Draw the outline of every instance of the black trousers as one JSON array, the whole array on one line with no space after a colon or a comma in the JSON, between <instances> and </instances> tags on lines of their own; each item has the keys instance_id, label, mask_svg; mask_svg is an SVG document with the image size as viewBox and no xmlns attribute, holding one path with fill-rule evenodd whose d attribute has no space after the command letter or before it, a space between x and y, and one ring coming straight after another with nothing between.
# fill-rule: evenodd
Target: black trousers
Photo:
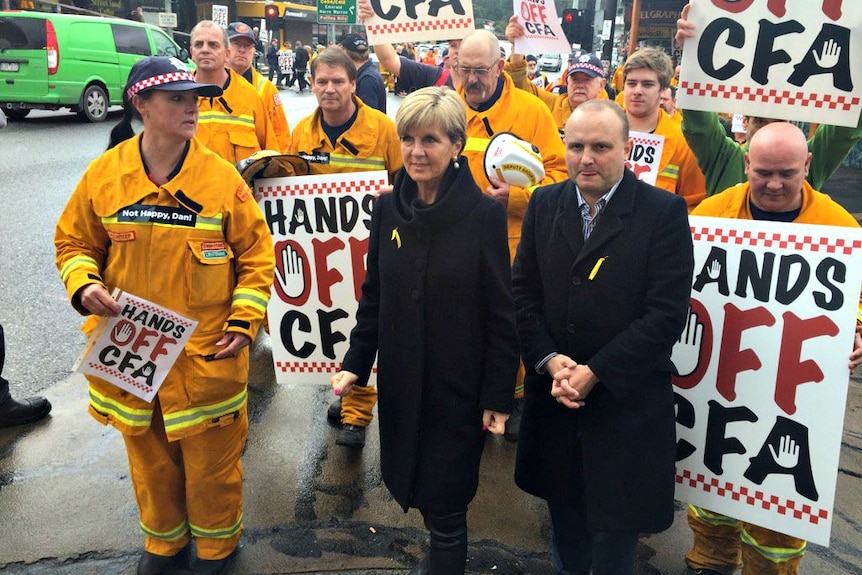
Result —
<instances>
[{"instance_id":1,"label":"black trousers","mask_svg":"<svg viewBox=\"0 0 862 575\"><path fill-rule=\"evenodd\" d=\"M299 83L299 90L301 91L307 88L308 84L305 78L306 68L293 68L293 77L288 81L287 86L292 87L295 80Z\"/></svg>"},{"instance_id":2,"label":"black trousers","mask_svg":"<svg viewBox=\"0 0 862 575\"><path fill-rule=\"evenodd\" d=\"M430 534L430 545L428 555L423 561L428 568L429 575L464 575L467 557L467 530L466 511L442 515L433 513L425 510L421 510L425 525Z\"/></svg>"},{"instance_id":3,"label":"black trousers","mask_svg":"<svg viewBox=\"0 0 862 575\"><path fill-rule=\"evenodd\" d=\"M555 567L560 575L634 575L636 550L639 534L626 532L590 532L587 528L586 512L583 503L548 501L553 528L552 559Z\"/></svg>"}]
</instances>

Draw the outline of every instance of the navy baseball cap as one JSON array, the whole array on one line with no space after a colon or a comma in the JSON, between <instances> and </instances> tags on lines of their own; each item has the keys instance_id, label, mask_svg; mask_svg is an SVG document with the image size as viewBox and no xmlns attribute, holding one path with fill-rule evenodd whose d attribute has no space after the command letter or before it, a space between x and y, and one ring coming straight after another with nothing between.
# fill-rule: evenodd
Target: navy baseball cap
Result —
<instances>
[{"instance_id":1,"label":"navy baseball cap","mask_svg":"<svg viewBox=\"0 0 862 575\"><path fill-rule=\"evenodd\" d=\"M216 97L221 95L223 91L221 87L215 85L198 83L184 62L174 58L159 56L151 56L139 60L132 66L127 83L127 95L130 100L136 94L151 90L176 91L197 90L199 96L210 97Z\"/></svg>"},{"instance_id":2,"label":"navy baseball cap","mask_svg":"<svg viewBox=\"0 0 862 575\"><path fill-rule=\"evenodd\" d=\"M357 34L348 34L341 39L340 45L346 50L357 52L364 52L368 51L368 43L365 38Z\"/></svg>"},{"instance_id":3,"label":"navy baseball cap","mask_svg":"<svg viewBox=\"0 0 862 575\"><path fill-rule=\"evenodd\" d=\"M573 56L571 63L567 72L567 77L572 74L578 72L582 72L593 78L604 76L604 68L600 60L594 55L590 53L582 53Z\"/></svg>"},{"instance_id":4,"label":"navy baseball cap","mask_svg":"<svg viewBox=\"0 0 862 575\"><path fill-rule=\"evenodd\" d=\"M241 22L233 22L228 25L227 30L228 40L230 41L236 38L246 38L254 44L256 44L257 40L253 30L247 25Z\"/></svg>"}]
</instances>

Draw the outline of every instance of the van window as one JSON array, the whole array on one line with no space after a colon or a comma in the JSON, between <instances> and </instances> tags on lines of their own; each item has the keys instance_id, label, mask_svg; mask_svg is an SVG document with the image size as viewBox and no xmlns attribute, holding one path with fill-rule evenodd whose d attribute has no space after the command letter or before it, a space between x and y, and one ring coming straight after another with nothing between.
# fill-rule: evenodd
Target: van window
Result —
<instances>
[{"instance_id":1,"label":"van window","mask_svg":"<svg viewBox=\"0 0 862 575\"><path fill-rule=\"evenodd\" d=\"M157 56L164 56L178 58L179 56L179 51L173 41L166 35L160 31L153 30L152 32Z\"/></svg>"},{"instance_id":2,"label":"van window","mask_svg":"<svg viewBox=\"0 0 862 575\"><path fill-rule=\"evenodd\" d=\"M45 48L46 42L46 27L44 19L34 18L26 18L10 16L0 16L0 52L7 49L31 49L40 50Z\"/></svg>"},{"instance_id":3,"label":"van window","mask_svg":"<svg viewBox=\"0 0 862 575\"><path fill-rule=\"evenodd\" d=\"M148 56L150 55L150 47L145 28L113 24L111 26L117 51L121 53Z\"/></svg>"}]
</instances>

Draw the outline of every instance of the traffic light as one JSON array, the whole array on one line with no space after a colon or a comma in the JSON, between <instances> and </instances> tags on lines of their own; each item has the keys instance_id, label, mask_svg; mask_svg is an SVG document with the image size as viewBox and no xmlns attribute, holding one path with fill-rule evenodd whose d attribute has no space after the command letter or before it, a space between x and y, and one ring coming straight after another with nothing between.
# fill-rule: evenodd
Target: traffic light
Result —
<instances>
[{"instance_id":1,"label":"traffic light","mask_svg":"<svg viewBox=\"0 0 862 575\"><path fill-rule=\"evenodd\" d=\"M266 27L268 31L274 31L279 29L280 25L280 18L279 7L273 4L269 4L265 6L264 12L265 14Z\"/></svg>"},{"instance_id":2,"label":"traffic light","mask_svg":"<svg viewBox=\"0 0 862 575\"><path fill-rule=\"evenodd\" d=\"M583 32L583 22L580 10L568 8L563 10L561 23L563 31L569 44L580 44Z\"/></svg>"}]
</instances>

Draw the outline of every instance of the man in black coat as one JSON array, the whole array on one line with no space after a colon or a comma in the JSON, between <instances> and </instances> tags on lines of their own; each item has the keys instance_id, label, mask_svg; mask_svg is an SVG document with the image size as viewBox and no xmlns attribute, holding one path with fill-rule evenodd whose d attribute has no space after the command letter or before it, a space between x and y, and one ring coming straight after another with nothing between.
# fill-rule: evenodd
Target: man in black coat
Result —
<instances>
[{"instance_id":1,"label":"man in black coat","mask_svg":"<svg viewBox=\"0 0 862 575\"><path fill-rule=\"evenodd\" d=\"M301 94L308 85L305 78L306 70L309 63L309 54L300 41L297 41L294 48L293 71L293 76L287 83L287 87L293 87L294 80L298 82L299 91Z\"/></svg>"},{"instance_id":2,"label":"man in black coat","mask_svg":"<svg viewBox=\"0 0 862 575\"><path fill-rule=\"evenodd\" d=\"M684 199L639 181L624 165L630 149L626 116L612 101L591 100L576 108L565 126L566 163L570 180L537 189L528 204L513 270L513 284L522 354L527 370L525 403L515 471L516 482L523 490L547 500L554 530L553 560L561 574L633 574L638 533L660 532L672 524L675 471L675 423L670 354L687 318L693 265L693 249Z\"/></svg>"}]
</instances>

